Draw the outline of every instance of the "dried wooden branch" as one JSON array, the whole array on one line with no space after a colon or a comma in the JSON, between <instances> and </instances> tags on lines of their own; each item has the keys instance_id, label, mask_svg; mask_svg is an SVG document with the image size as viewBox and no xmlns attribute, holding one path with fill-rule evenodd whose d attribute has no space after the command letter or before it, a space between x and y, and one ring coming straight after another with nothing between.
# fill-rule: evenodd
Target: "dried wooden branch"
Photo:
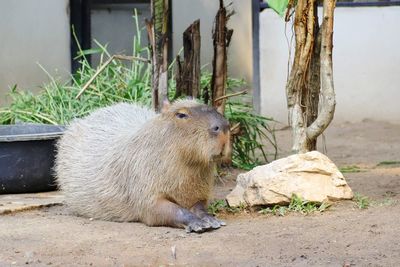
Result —
<instances>
[{"instance_id":1,"label":"dried wooden branch","mask_svg":"<svg viewBox=\"0 0 400 267\"><path fill-rule=\"evenodd\" d=\"M231 127L230 130L231 134L234 135L238 134L238 133L240 129L239 126L240 128L240 123L237 123Z\"/></svg>"},{"instance_id":2,"label":"dried wooden branch","mask_svg":"<svg viewBox=\"0 0 400 267\"><path fill-rule=\"evenodd\" d=\"M224 99L225 99L236 96L241 95L247 94L247 90L243 90L243 91L238 92L226 95L219 97L213 101L216 101L214 102L220 101Z\"/></svg>"}]
</instances>

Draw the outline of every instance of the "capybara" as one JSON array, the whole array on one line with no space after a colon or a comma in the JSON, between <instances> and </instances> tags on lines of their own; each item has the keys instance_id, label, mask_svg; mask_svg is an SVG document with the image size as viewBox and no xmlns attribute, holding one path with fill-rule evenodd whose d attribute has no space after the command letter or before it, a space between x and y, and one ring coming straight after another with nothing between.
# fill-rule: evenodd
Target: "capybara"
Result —
<instances>
[{"instance_id":1,"label":"capybara","mask_svg":"<svg viewBox=\"0 0 400 267\"><path fill-rule=\"evenodd\" d=\"M121 103L99 109L82 119L77 119L71 123L58 143L55 168L57 180L60 188L65 194L67 204L74 214L91 218L122 222L127 221L139 221L151 226L160 226L185 227L187 231L201 232L218 228L225 223L208 214L206 208L213 186L216 161L230 156L230 134L228 121L213 108L192 100L178 100L171 104L167 100L163 105L161 113L157 114L147 108L134 104Z\"/></svg>"}]
</instances>

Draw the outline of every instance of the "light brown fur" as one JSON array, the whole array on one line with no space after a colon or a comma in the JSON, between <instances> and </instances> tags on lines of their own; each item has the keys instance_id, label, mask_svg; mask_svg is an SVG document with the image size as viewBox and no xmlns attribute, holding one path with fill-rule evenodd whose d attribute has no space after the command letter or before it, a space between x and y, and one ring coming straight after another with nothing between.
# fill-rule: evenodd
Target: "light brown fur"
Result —
<instances>
[{"instance_id":1,"label":"light brown fur","mask_svg":"<svg viewBox=\"0 0 400 267\"><path fill-rule=\"evenodd\" d=\"M161 114L157 114L147 109L136 105L120 104L98 110L84 119L76 120L71 124L58 144L58 154L56 160L57 179L61 189L65 192L67 202L72 211L78 215L106 220L123 221L141 221L149 225L193 226L194 221L201 225L199 229L209 228L204 220L215 222L200 208L200 213L192 217L198 211L188 212L200 202L203 206L208 201L213 187L215 162L221 155L229 156L230 150L228 122L213 109L191 100L180 100L171 105L166 103ZM204 217L203 222L198 221Z\"/></svg>"}]
</instances>

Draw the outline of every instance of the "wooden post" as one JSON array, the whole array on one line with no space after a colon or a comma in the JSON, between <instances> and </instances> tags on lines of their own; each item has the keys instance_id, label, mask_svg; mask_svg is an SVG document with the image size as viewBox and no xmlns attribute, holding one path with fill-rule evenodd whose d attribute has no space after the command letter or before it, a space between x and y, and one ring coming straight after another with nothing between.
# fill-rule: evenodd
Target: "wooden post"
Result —
<instances>
[{"instance_id":1,"label":"wooden post","mask_svg":"<svg viewBox=\"0 0 400 267\"><path fill-rule=\"evenodd\" d=\"M184 59L183 63L179 61L181 57L177 56L176 79L176 97L183 95L191 96L195 98L198 98L200 94L200 49L201 45L200 28L200 21L196 20L184 31L183 36Z\"/></svg>"},{"instance_id":2,"label":"wooden post","mask_svg":"<svg viewBox=\"0 0 400 267\"><path fill-rule=\"evenodd\" d=\"M183 95L187 95L186 94L185 88L183 84L184 75L184 70L182 65L185 63L181 62L180 57L178 54L176 57L175 77L176 87L175 98L177 98Z\"/></svg>"},{"instance_id":3,"label":"wooden post","mask_svg":"<svg viewBox=\"0 0 400 267\"><path fill-rule=\"evenodd\" d=\"M226 93L227 71L227 48L229 45L231 37L233 33L233 29L228 29L226 26L230 16L234 13L227 14L226 8L224 6L223 0L220 0L220 6L216 16L213 31L213 44L214 48L213 67L213 72L212 76L211 85L212 105L222 114L224 114L225 103L226 99L216 100L227 94Z\"/></svg>"},{"instance_id":4,"label":"wooden post","mask_svg":"<svg viewBox=\"0 0 400 267\"><path fill-rule=\"evenodd\" d=\"M152 18L150 22L146 20L146 24L152 56L152 85L153 89L152 100L152 105L155 110L159 111L164 100L168 99L168 36L169 0L151 0L151 10Z\"/></svg>"}]
</instances>

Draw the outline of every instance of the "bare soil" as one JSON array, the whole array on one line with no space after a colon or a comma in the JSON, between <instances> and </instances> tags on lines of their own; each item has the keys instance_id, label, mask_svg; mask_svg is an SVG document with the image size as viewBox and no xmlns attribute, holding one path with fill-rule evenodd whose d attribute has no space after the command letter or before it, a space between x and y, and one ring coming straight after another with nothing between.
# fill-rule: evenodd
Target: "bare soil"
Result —
<instances>
[{"instance_id":1,"label":"bare soil","mask_svg":"<svg viewBox=\"0 0 400 267\"><path fill-rule=\"evenodd\" d=\"M359 123L334 124L327 131L325 144L320 144L321 148L325 146L327 155L339 166L357 165L363 172L345 174L349 184L354 191L368 197L372 201L368 209L360 209L351 201L336 203L325 212L306 215L291 213L285 216L263 215L255 213L245 213L222 216L228 225L216 231L199 234L186 234L184 230L164 227L148 227L139 223L121 223L98 221L70 216L64 206L59 206L5 215L0 215L0 266L140 266L314 266L400 266L400 165L376 166L382 161L400 161L400 125L366 120ZM215 194L216 198L223 198L234 186L234 175L238 172L234 169L232 174L227 176L225 183L217 185ZM277 133L280 148L280 158L290 153L290 132L286 129Z\"/></svg>"}]
</instances>

